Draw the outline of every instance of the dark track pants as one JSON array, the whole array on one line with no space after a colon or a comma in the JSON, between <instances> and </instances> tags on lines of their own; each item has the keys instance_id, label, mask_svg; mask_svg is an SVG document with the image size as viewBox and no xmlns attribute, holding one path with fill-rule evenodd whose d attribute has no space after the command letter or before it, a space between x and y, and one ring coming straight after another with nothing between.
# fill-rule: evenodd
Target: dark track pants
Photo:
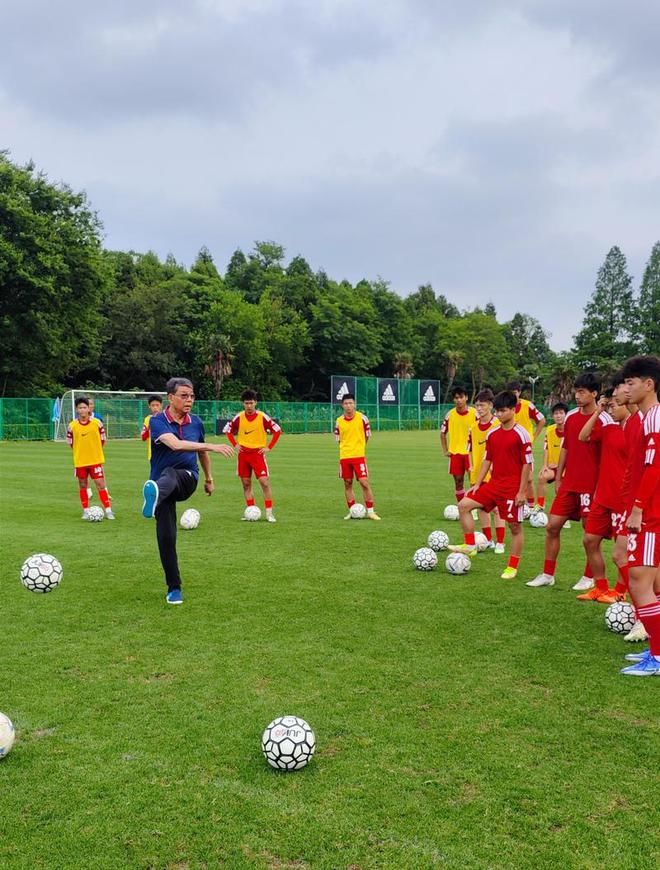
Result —
<instances>
[{"instance_id":1,"label":"dark track pants","mask_svg":"<svg viewBox=\"0 0 660 870\"><path fill-rule=\"evenodd\" d=\"M155 513L157 538L161 563L165 574L165 581L169 590L181 588L181 579L179 571L176 547L177 526L176 503L187 500L195 491L198 481L190 472L182 469L167 468L158 480L159 496Z\"/></svg>"}]
</instances>

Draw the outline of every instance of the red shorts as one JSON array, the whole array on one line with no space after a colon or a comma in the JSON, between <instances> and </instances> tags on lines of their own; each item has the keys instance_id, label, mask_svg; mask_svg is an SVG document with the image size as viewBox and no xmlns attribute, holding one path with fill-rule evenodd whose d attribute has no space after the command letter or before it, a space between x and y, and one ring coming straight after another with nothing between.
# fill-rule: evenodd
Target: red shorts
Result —
<instances>
[{"instance_id":1,"label":"red shorts","mask_svg":"<svg viewBox=\"0 0 660 870\"><path fill-rule=\"evenodd\" d=\"M449 459L449 474L453 476L460 476L465 474L469 474L470 468L470 458L469 454L452 454Z\"/></svg>"},{"instance_id":2,"label":"red shorts","mask_svg":"<svg viewBox=\"0 0 660 870\"><path fill-rule=\"evenodd\" d=\"M75 467L75 476L79 479L86 479L89 475L94 481L104 477L104 470L102 465L93 466Z\"/></svg>"},{"instance_id":3,"label":"red shorts","mask_svg":"<svg viewBox=\"0 0 660 870\"><path fill-rule=\"evenodd\" d=\"M258 452L258 450L248 451L242 450L238 453L237 468L237 475L241 478L251 478L253 470L256 478L269 477L269 471L265 455Z\"/></svg>"},{"instance_id":4,"label":"red shorts","mask_svg":"<svg viewBox=\"0 0 660 870\"><path fill-rule=\"evenodd\" d=\"M514 522L522 522L524 519L524 505L515 506L515 496L518 492L512 493L506 493L495 487L490 483L484 483L475 491L470 493L468 497L481 505L486 512L490 512L497 507L501 519L509 523Z\"/></svg>"},{"instance_id":5,"label":"red shorts","mask_svg":"<svg viewBox=\"0 0 660 870\"><path fill-rule=\"evenodd\" d=\"M585 533L609 539L616 537L620 522L624 514L613 510L595 501L588 513L585 528Z\"/></svg>"},{"instance_id":6,"label":"red shorts","mask_svg":"<svg viewBox=\"0 0 660 870\"><path fill-rule=\"evenodd\" d=\"M628 567L648 567L657 568L660 564L660 532L648 531L644 529L639 532L629 532L628 537Z\"/></svg>"},{"instance_id":7,"label":"red shorts","mask_svg":"<svg viewBox=\"0 0 660 870\"><path fill-rule=\"evenodd\" d=\"M587 517L591 510L593 499L593 493L582 493L562 490L555 495L550 511L551 515L566 517L573 520L579 520Z\"/></svg>"},{"instance_id":8,"label":"red shorts","mask_svg":"<svg viewBox=\"0 0 660 870\"><path fill-rule=\"evenodd\" d=\"M364 479L368 477L368 470L365 457L357 457L353 458L340 459L340 466L339 477L344 480L352 481L354 476L357 479Z\"/></svg>"},{"instance_id":9,"label":"red shorts","mask_svg":"<svg viewBox=\"0 0 660 870\"><path fill-rule=\"evenodd\" d=\"M614 537L627 537L629 533L626 525L627 521L627 511L624 510L622 514L618 515L619 519L617 524L614 529Z\"/></svg>"}]
</instances>

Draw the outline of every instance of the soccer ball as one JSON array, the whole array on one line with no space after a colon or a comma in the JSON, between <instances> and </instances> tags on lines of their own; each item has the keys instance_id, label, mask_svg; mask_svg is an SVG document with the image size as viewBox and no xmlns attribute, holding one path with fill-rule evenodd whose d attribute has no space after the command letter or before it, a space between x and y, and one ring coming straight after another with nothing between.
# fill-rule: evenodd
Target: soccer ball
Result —
<instances>
[{"instance_id":1,"label":"soccer ball","mask_svg":"<svg viewBox=\"0 0 660 870\"><path fill-rule=\"evenodd\" d=\"M307 765L313 756L315 749L315 735L308 723L304 719L294 716L283 716L275 719L267 726L262 736L262 751L269 764L278 770L289 771L300 769Z\"/></svg>"},{"instance_id":2,"label":"soccer ball","mask_svg":"<svg viewBox=\"0 0 660 870\"><path fill-rule=\"evenodd\" d=\"M429 571L433 569L437 566L438 559L434 550L428 547L423 547L417 550L416 550L413 556L413 563L418 570L425 571Z\"/></svg>"},{"instance_id":3,"label":"soccer ball","mask_svg":"<svg viewBox=\"0 0 660 870\"><path fill-rule=\"evenodd\" d=\"M87 516L87 520L94 523L101 522L104 518L104 512L102 508L98 506L93 506L88 508Z\"/></svg>"},{"instance_id":4,"label":"soccer ball","mask_svg":"<svg viewBox=\"0 0 660 870\"><path fill-rule=\"evenodd\" d=\"M487 549L489 542L487 536L482 532L475 532L475 544L478 552L483 552Z\"/></svg>"},{"instance_id":5,"label":"soccer ball","mask_svg":"<svg viewBox=\"0 0 660 870\"><path fill-rule=\"evenodd\" d=\"M5 714L0 712L0 758L2 758L9 753L15 740L15 729L10 719Z\"/></svg>"},{"instance_id":6,"label":"soccer ball","mask_svg":"<svg viewBox=\"0 0 660 870\"><path fill-rule=\"evenodd\" d=\"M184 511L180 519L180 524L183 529L190 530L196 529L200 522L201 516L198 510L190 508Z\"/></svg>"},{"instance_id":7,"label":"soccer ball","mask_svg":"<svg viewBox=\"0 0 660 870\"><path fill-rule=\"evenodd\" d=\"M362 504L357 502L350 507L349 511L351 518L357 520L365 518L367 514L366 507Z\"/></svg>"},{"instance_id":8,"label":"soccer ball","mask_svg":"<svg viewBox=\"0 0 660 870\"><path fill-rule=\"evenodd\" d=\"M21 568L21 581L26 588L33 592L46 593L57 587L62 580L63 572L61 564L54 556L46 554L36 554L26 559Z\"/></svg>"},{"instance_id":9,"label":"soccer ball","mask_svg":"<svg viewBox=\"0 0 660 870\"><path fill-rule=\"evenodd\" d=\"M548 515L542 511L534 511L529 518L529 523L531 527L536 528L543 528L547 526L549 521Z\"/></svg>"},{"instance_id":10,"label":"soccer ball","mask_svg":"<svg viewBox=\"0 0 660 870\"><path fill-rule=\"evenodd\" d=\"M526 520L530 518L532 513L532 508L528 505L530 504L525 503L523 506L523 519Z\"/></svg>"},{"instance_id":11,"label":"soccer ball","mask_svg":"<svg viewBox=\"0 0 660 870\"><path fill-rule=\"evenodd\" d=\"M605 613L605 621L607 628L616 633L626 633L630 631L634 625L636 620L635 612L632 604L625 602L616 602L609 605Z\"/></svg>"},{"instance_id":12,"label":"soccer ball","mask_svg":"<svg viewBox=\"0 0 660 870\"><path fill-rule=\"evenodd\" d=\"M445 507L444 512L444 518L448 520L458 520L459 514L458 506L454 504Z\"/></svg>"},{"instance_id":13,"label":"soccer ball","mask_svg":"<svg viewBox=\"0 0 660 870\"><path fill-rule=\"evenodd\" d=\"M471 561L469 557L463 553L451 553L447 558L445 564L446 569L450 574L459 575L466 574L471 568Z\"/></svg>"},{"instance_id":14,"label":"soccer ball","mask_svg":"<svg viewBox=\"0 0 660 870\"><path fill-rule=\"evenodd\" d=\"M244 515L244 519L251 522L255 522L261 519L261 509L255 505L245 507Z\"/></svg>"},{"instance_id":15,"label":"soccer ball","mask_svg":"<svg viewBox=\"0 0 660 870\"><path fill-rule=\"evenodd\" d=\"M443 530L437 530L430 533L427 540L428 545L432 550L437 551L445 550L449 543L449 537Z\"/></svg>"}]
</instances>

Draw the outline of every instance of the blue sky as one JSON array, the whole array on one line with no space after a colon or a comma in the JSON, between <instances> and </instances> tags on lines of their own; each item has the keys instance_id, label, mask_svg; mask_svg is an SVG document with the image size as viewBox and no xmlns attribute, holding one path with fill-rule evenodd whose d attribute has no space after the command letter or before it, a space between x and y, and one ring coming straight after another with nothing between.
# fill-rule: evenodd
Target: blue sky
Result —
<instances>
[{"instance_id":1,"label":"blue sky","mask_svg":"<svg viewBox=\"0 0 660 870\"><path fill-rule=\"evenodd\" d=\"M256 239L273 239L338 279L384 278L402 295L428 282L462 308L494 302L501 318L523 310L541 319L556 350L569 347L598 269L611 245L621 245L637 286L653 243L660 238L660 4L644 0L626 7L608 0L474 0L469 4L431 0L188 0L147 0L106 4L3 0L3 50L0 54L0 142L19 163L32 158L51 178L85 190L103 219L108 247L171 253L188 265L206 244L222 269L236 246L248 250Z\"/></svg>"}]
</instances>

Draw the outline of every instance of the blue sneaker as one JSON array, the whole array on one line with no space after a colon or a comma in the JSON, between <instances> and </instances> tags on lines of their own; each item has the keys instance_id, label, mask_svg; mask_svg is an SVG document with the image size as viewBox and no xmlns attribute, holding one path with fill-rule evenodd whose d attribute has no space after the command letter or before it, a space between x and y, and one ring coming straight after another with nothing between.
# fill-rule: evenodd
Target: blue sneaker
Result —
<instances>
[{"instance_id":1,"label":"blue sneaker","mask_svg":"<svg viewBox=\"0 0 660 870\"><path fill-rule=\"evenodd\" d=\"M183 603L183 597L181 589L173 589L168 592L166 596L166 600L168 604L179 605Z\"/></svg>"},{"instance_id":2,"label":"blue sneaker","mask_svg":"<svg viewBox=\"0 0 660 870\"><path fill-rule=\"evenodd\" d=\"M638 653L630 653L625 655L624 657L626 661L638 663L644 661L650 654L650 649L646 649L645 651Z\"/></svg>"},{"instance_id":3,"label":"blue sneaker","mask_svg":"<svg viewBox=\"0 0 660 870\"><path fill-rule=\"evenodd\" d=\"M621 674L633 676L660 676L660 658L649 654L644 660L625 668L620 671Z\"/></svg>"},{"instance_id":4,"label":"blue sneaker","mask_svg":"<svg viewBox=\"0 0 660 870\"><path fill-rule=\"evenodd\" d=\"M148 480L143 487L143 493L144 501L142 509L142 513L143 517L148 519L154 517L159 494L158 486L156 482L152 480Z\"/></svg>"}]
</instances>

